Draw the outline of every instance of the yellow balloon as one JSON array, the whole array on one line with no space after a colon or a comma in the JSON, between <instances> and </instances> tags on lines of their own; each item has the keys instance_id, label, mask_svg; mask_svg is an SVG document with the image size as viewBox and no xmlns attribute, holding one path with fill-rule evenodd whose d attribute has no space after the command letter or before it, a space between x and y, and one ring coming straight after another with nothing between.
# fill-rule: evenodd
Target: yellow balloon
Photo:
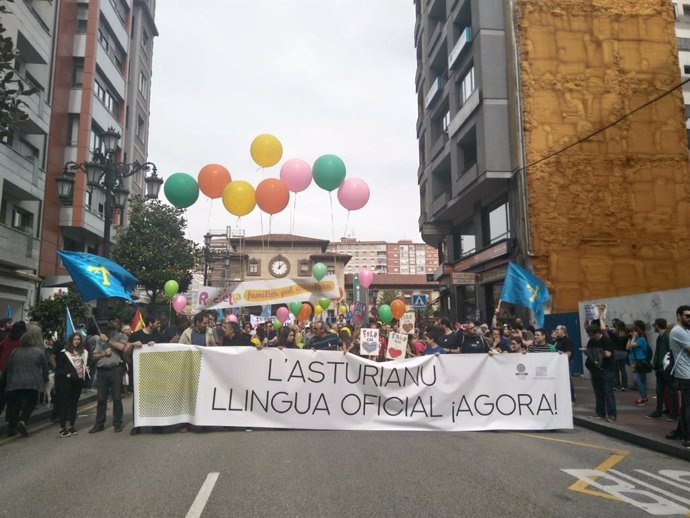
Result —
<instances>
[{"instance_id":1,"label":"yellow balloon","mask_svg":"<svg viewBox=\"0 0 690 518\"><path fill-rule=\"evenodd\" d=\"M270 134L261 134L254 139L251 144L250 151L252 158L259 166L266 167L271 167L279 162L283 153L282 143L274 136Z\"/></svg>"},{"instance_id":2,"label":"yellow balloon","mask_svg":"<svg viewBox=\"0 0 690 518\"><path fill-rule=\"evenodd\" d=\"M317 316L321 314L323 310L320 305L316 305L315 308L315 312Z\"/></svg>"},{"instance_id":3,"label":"yellow balloon","mask_svg":"<svg viewBox=\"0 0 690 518\"><path fill-rule=\"evenodd\" d=\"M254 187L246 181L239 180L228 183L223 190L222 199L224 205L227 211L236 216L240 217L249 214L256 207L255 192Z\"/></svg>"},{"instance_id":4,"label":"yellow balloon","mask_svg":"<svg viewBox=\"0 0 690 518\"><path fill-rule=\"evenodd\" d=\"M343 305L339 306L339 314L343 315L347 313L348 309L347 306Z\"/></svg>"}]
</instances>

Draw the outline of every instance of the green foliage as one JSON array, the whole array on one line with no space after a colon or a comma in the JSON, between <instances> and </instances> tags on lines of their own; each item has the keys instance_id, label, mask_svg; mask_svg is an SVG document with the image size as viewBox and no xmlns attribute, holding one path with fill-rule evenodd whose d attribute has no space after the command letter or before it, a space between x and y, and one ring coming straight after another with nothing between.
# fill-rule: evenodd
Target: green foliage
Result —
<instances>
[{"instance_id":1,"label":"green foliage","mask_svg":"<svg viewBox=\"0 0 690 518\"><path fill-rule=\"evenodd\" d=\"M20 107L25 104L19 97L33 95L38 89L27 89L23 81L16 73L14 69L14 62L17 54L12 37L5 35L6 29L1 22L10 12L6 4L14 0L0 0L0 141L8 138L16 127L22 122L28 119L28 115Z\"/></svg>"},{"instance_id":2,"label":"green foliage","mask_svg":"<svg viewBox=\"0 0 690 518\"><path fill-rule=\"evenodd\" d=\"M71 290L65 293L41 300L31 307L28 314L31 321L38 323L41 327L44 335L47 338L56 332L58 337L64 337L66 327L65 322L66 308L69 307L74 325L77 326L79 322L86 322L87 318L91 315L91 307L85 303L77 290Z\"/></svg>"},{"instance_id":3,"label":"green foliage","mask_svg":"<svg viewBox=\"0 0 690 518\"><path fill-rule=\"evenodd\" d=\"M130 224L118 232L112 251L113 260L128 270L139 280L139 284L145 288L153 306L162 294L165 282L172 279L179 283L180 292L186 291L191 283L197 248L194 242L185 238L186 221L182 216L184 211L164 204L158 200L145 200L137 195L130 198Z\"/></svg>"},{"instance_id":4,"label":"green foliage","mask_svg":"<svg viewBox=\"0 0 690 518\"><path fill-rule=\"evenodd\" d=\"M391 305L392 301L399 297L396 291L392 290L384 290L379 296L380 302L378 302L378 305Z\"/></svg>"}]
</instances>

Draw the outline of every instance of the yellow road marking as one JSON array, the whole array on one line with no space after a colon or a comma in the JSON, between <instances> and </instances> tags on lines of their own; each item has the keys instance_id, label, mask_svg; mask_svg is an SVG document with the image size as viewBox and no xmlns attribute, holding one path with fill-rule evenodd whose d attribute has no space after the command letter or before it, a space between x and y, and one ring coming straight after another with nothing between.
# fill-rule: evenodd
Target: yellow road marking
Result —
<instances>
[{"instance_id":1,"label":"yellow road marking","mask_svg":"<svg viewBox=\"0 0 690 518\"><path fill-rule=\"evenodd\" d=\"M604 472L612 468L621 461L629 454L628 450L619 449L602 446L584 442L567 440L541 436L536 434L519 433L518 435L543 440L555 442L593 449L597 449L615 452L593 469ZM589 489L589 482L582 480L578 480L567 489L592 496L596 496L615 501L620 501L620 498L598 490ZM592 480L596 480L595 476Z\"/></svg>"},{"instance_id":2,"label":"yellow road marking","mask_svg":"<svg viewBox=\"0 0 690 518\"><path fill-rule=\"evenodd\" d=\"M55 424L49 421L45 423L31 428L31 431L34 432L41 431L47 428L55 426ZM13 440L19 439L23 437L20 435L15 435L17 436L10 437L0 440L0 447L4 445ZM87 411L96 408L97 404L98 403L94 402L82 407L78 407L78 411Z\"/></svg>"}]
</instances>

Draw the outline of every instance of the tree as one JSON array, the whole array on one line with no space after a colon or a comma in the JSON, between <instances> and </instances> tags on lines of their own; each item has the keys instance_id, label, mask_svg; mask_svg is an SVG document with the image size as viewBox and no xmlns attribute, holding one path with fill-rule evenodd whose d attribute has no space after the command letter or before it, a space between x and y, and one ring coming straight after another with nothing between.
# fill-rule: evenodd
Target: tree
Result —
<instances>
[{"instance_id":1,"label":"tree","mask_svg":"<svg viewBox=\"0 0 690 518\"><path fill-rule=\"evenodd\" d=\"M381 301L380 301L379 305L389 305L397 298L401 298L395 290L384 290L379 296Z\"/></svg>"},{"instance_id":2,"label":"tree","mask_svg":"<svg viewBox=\"0 0 690 518\"><path fill-rule=\"evenodd\" d=\"M139 196L130 197L129 226L118 231L112 251L112 258L135 276L150 298L151 304L155 306L156 300L163 293L164 283L168 280L177 280L181 291L186 291L191 283L197 248L194 242L185 238L186 220L183 216L183 210L166 205L158 200L145 200Z\"/></svg>"},{"instance_id":3,"label":"tree","mask_svg":"<svg viewBox=\"0 0 690 518\"><path fill-rule=\"evenodd\" d=\"M58 338L62 338L66 331L65 317L66 315L66 308L69 307L73 322L76 326L79 322L84 321L91 315L91 307L84 302L77 289L56 295L39 301L31 307L28 314L31 321L38 323L41 327L44 335L47 338L51 337L53 333L57 334Z\"/></svg>"},{"instance_id":4,"label":"tree","mask_svg":"<svg viewBox=\"0 0 690 518\"><path fill-rule=\"evenodd\" d=\"M35 94L37 88L27 89L23 81L16 73L14 69L14 63L18 53L10 36L5 35L6 29L1 22L10 12L6 4L14 0L0 0L0 140L6 140L20 123L28 119L28 115L20 108L24 103L20 97Z\"/></svg>"}]
</instances>

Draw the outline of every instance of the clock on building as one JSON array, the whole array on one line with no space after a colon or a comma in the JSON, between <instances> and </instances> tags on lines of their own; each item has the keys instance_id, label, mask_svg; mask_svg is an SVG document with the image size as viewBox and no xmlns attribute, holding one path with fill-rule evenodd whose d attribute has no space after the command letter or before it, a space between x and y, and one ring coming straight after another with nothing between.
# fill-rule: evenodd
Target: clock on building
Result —
<instances>
[{"instance_id":1,"label":"clock on building","mask_svg":"<svg viewBox=\"0 0 690 518\"><path fill-rule=\"evenodd\" d=\"M271 260L269 264L269 270L271 274L275 277L280 278L285 277L289 273L290 267L290 263L285 257L277 256Z\"/></svg>"}]
</instances>

